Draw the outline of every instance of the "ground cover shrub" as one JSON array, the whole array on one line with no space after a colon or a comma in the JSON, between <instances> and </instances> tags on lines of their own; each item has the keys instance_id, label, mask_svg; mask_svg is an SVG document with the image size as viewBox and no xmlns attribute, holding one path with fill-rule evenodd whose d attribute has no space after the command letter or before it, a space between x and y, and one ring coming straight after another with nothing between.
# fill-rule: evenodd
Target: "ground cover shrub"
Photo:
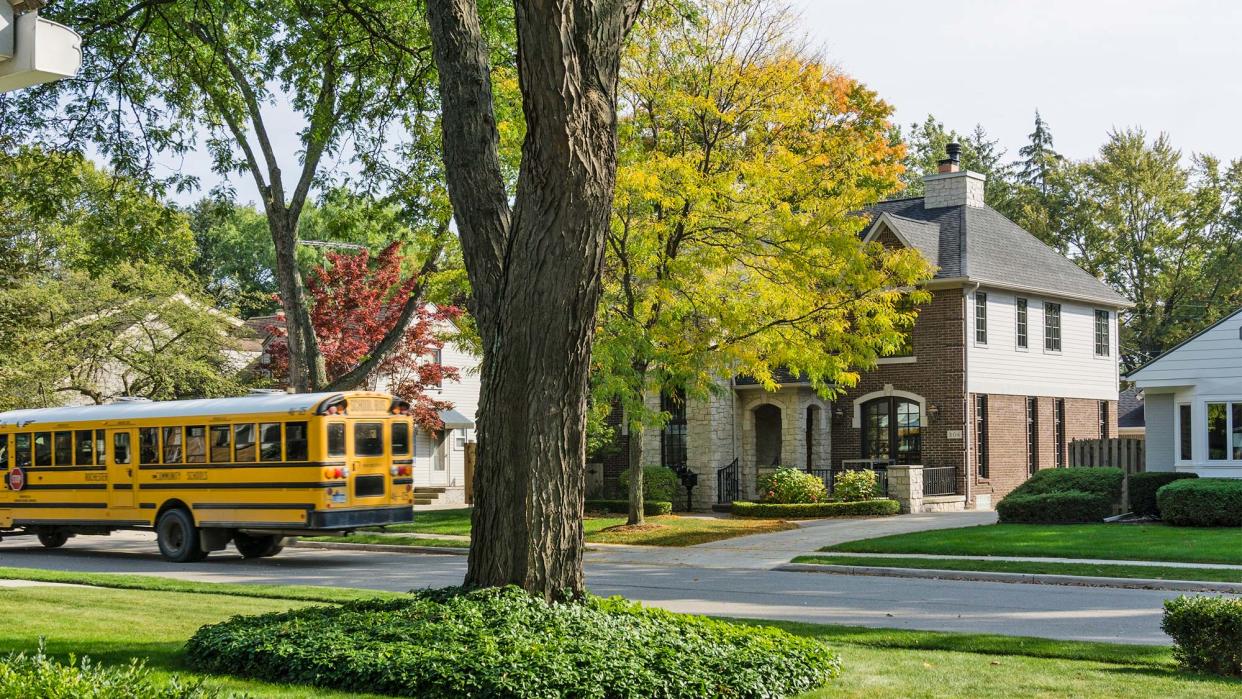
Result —
<instances>
[{"instance_id":1,"label":"ground cover shrub","mask_svg":"<svg viewBox=\"0 0 1242 699\"><path fill-rule=\"evenodd\" d=\"M1206 596L1180 597L1165 601L1162 628L1175 641L1174 656L1186 669L1234 677L1242 677L1242 599Z\"/></svg>"},{"instance_id":2,"label":"ground cover shrub","mask_svg":"<svg viewBox=\"0 0 1242 699\"><path fill-rule=\"evenodd\" d=\"M35 652L10 654L0 662L0 697L87 699L212 699L219 696L217 692L203 688L201 680L186 682L175 676L157 677L139 660L120 666L103 666L85 658L77 659L71 656L66 664L49 658L41 647Z\"/></svg>"},{"instance_id":3,"label":"ground cover shrub","mask_svg":"<svg viewBox=\"0 0 1242 699\"><path fill-rule=\"evenodd\" d=\"M1167 523L1178 526L1242 526L1242 480L1225 478L1198 478L1174 481L1157 490L1157 505L1162 519Z\"/></svg>"},{"instance_id":4,"label":"ground cover shrub","mask_svg":"<svg viewBox=\"0 0 1242 699\"><path fill-rule=\"evenodd\" d=\"M1151 516L1159 516L1156 492L1162 487L1176 480L1197 478L1197 474L1191 473L1161 472L1145 472L1129 475L1129 491L1130 511L1136 514Z\"/></svg>"},{"instance_id":5,"label":"ground cover shrub","mask_svg":"<svg viewBox=\"0 0 1242 699\"><path fill-rule=\"evenodd\" d=\"M649 466L643 468L643 497L648 500L673 502L676 498L680 482L676 472L669 468L660 466ZM630 474L628 468L620 474L619 480L621 487L628 492Z\"/></svg>"},{"instance_id":6,"label":"ground cover shrub","mask_svg":"<svg viewBox=\"0 0 1242 699\"><path fill-rule=\"evenodd\" d=\"M629 500L586 500L584 504L586 512L598 512L627 514L629 510ZM644 514L648 516L656 516L672 514L673 506L670 501L656 501L644 499Z\"/></svg>"},{"instance_id":7,"label":"ground cover shrub","mask_svg":"<svg viewBox=\"0 0 1242 699\"><path fill-rule=\"evenodd\" d=\"M896 515L900 512L900 505L896 500L886 499L874 499L856 502L846 502L832 501L815 503L795 504L732 502L731 511L735 516L765 518L818 518Z\"/></svg>"},{"instance_id":8,"label":"ground cover shrub","mask_svg":"<svg viewBox=\"0 0 1242 699\"><path fill-rule=\"evenodd\" d=\"M847 471L837 474L834 479L833 492L833 498L847 502L853 502L867 500L881 496L877 475L874 470L858 470L854 471Z\"/></svg>"},{"instance_id":9,"label":"ground cover shrub","mask_svg":"<svg viewBox=\"0 0 1242 699\"><path fill-rule=\"evenodd\" d=\"M201 628L186 645L188 661L201 670L341 689L426 697L495 696L512 697L772 697L796 694L823 685L840 674L840 658L822 643L772 628L746 626L647 608L621 599L588 597L578 604L549 604L514 588L468 591L454 588L415 592L403 599L354 602L334 607L309 607L282 613L242 617Z\"/></svg>"},{"instance_id":10,"label":"ground cover shrub","mask_svg":"<svg viewBox=\"0 0 1242 699\"><path fill-rule=\"evenodd\" d=\"M996 506L999 522L1004 523L1045 524L1098 522L1112 514L1113 500L1108 496L1097 493L1070 490L1066 491L1031 494L1022 494L1014 491L1001 500Z\"/></svg>"},{"instance_id":11,"label":"ground cover shrub","mask_svg":"<svg viewBox=\"0 0 1242 699\"><path fill-rule=\"evenodd\" d=\"M761 476L758 480L758 489L761 494L761 501L767 503L791 504L796 503L816 503L827 499L827 490L821 478L801 470L782 466L775 471Z\"/></svg>"}]
</instances>

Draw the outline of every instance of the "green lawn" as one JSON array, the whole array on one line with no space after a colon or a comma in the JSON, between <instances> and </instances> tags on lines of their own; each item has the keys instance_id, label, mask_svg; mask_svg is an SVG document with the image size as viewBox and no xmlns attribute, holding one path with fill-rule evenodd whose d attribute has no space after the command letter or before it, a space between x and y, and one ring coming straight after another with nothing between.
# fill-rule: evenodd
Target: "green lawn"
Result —
<instances>
[{"instance_id":1,"label":"green lawn","mask_svg":"<svg viewBox=\"0 0 1242 699\"><path fill-rule=\"evenodd\" d=\"M794 524L778 520L705 517L686 517L674 515L646 517L647 527L640 529L614 529L625 524L626 518L622 516L588 516L583 520L587 543L608 543L661 546L687 546L741 536L797 528ZM470 507L451 510L416 512L414 523L387 526L382 530L390 533L470 535ZM428 540L415 538L377 537L363 535L346 538L323 539L338 541L353 541L357 543L384 543L400 545L425 545ZM464 542L442 542L440 546L464 546Z\"/></svg>"},{"instance_id":2,"label":"green lawn","mask_svg":"<svg viewBox=\"0 0 1242 699\"><path fill-rule=\"evenodd\" d=\"M1048 557L1242 564L1242 528L1198 528L1155 525L1089 524L1053 525L997 524L889 536L849 542L821 549L827 551L863 553L905 553L949 555Z\"/></svg>"},{"instance_id":3,"label":"green lawn","mask_svg":"<svg viewBox=\"0 0 1242 699\"><path fill-rule=\"evenodd\" d=\"M1222 582L1242 582L1242 570L1194 569L1141 565L1119 565L1076 563L1049 563L990 560L937 559L931 558L880 558L857 556L821 556L810 555L796 557L793 562L840 565L921 569L1085 576L1191 581Z\"/></svg>"},{"instance_id":4,"label":"green lawn","mask_svg":"<svg viewBox=\"0 0 1242 699\"><path fill-rule=\"evenodd\" d=\"M782 622L745 621L739 623L772 624L794 633L819 638L841 653L846 670L839 682L805 697L903 697L960 696L980 697L1055 696L1096 697L1238 697L1242 683L1178 673L1169 648L1069 642L1001 636L889 630ZM150 585L155 589L70 588L45 586L2 590L7 609L4 623L0 623L0 654L34 648L40 637L46 637L49 653L87 655L108 663L127 662L130 657L145 658L157 670L194 676L182 666L178 649L201 624L217 622L235 614L263 613L303 605L306 601L214 594L240 586L221 586L209 583L182 583L184 591L167 591L165 580L135 576L84 575L82 580L133 586ZM277 685L213 676L209 685L261 697L341 697L362 695ZM323 600L358 598L369 592L324 588ZM258 586L266 594L280 589L272 586ZM45 572L27 571L29 576L44 576Z\"/></svg>"}]
</instances>

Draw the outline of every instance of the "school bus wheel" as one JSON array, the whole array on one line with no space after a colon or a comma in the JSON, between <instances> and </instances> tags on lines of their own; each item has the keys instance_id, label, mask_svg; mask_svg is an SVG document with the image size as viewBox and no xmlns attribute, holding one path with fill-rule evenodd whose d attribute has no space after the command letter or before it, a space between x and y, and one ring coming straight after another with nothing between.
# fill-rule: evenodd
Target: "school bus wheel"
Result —
<instances>
[{"instance_id":1,"label":"school bus wheel","mask_svg":"<svg viewBox=\"0 0 1242 699\"><path fill-rule=\"evenodd\" d=\"M44 548L54 549L63 546L72 535L62 530L52 529L41 529L37 534L37 538Z\"/></svg>"},{"instance_id":2,"label":"school bus wheel","mask_svg":"<svg viewBox=\"0 0 1242 699\"><path fill-rule=\"evenodd\" d=\"M276 535L253 535L238 531L233 538L233 542L240 554L247 559L276 556L283 548L284 538Z\"/></svg>"},{"instance_id":3,"label":"school bus wheel","mask_svg":"<svg viewBox=\"0 0 1242 699\"><path fill-rule=\"evenodd\" d=\"M174 563L202 561L208 554L201 547L198 529L187 511L181 508L172 508L162 513L156 525L157 541L162 557Z\"/></svg>"}]
</instances>

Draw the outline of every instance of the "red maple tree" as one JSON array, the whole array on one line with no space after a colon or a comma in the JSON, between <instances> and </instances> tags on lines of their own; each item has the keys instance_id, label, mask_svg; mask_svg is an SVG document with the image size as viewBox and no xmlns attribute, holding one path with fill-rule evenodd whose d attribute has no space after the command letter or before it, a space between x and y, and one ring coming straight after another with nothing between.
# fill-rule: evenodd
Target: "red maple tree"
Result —
<instances>
[{"instance_id":1,"label":"red maple tree","mask_svg":"<svg viewBox=\"0 0 1242 699\"><path fill-rule=\"evenodd\" d=\"M307 290L313 300L311 319L324 358L329 381L342 376L362 362L399 319L403 305L417 286L418 276L402 277L402 257L398 243L393 243L373 258L368 250L356 254L328 253L326 264L313 270L307 283ZM444 342L440 334L446 324L461 316L462 310L456 307L420 304L401 341L365 380L371 389L384 379L391 394L409 402L415 422L430 431L443 428L438 412L452 407L452 403L434 398L427 389L439 387L446 380L460 380L459 369L441 364L438 359ZM288 374L288 351L285 328L279 323L268 330L275 337L267 344L272 376L284 381Z\"/></svg>"}]
</instances>

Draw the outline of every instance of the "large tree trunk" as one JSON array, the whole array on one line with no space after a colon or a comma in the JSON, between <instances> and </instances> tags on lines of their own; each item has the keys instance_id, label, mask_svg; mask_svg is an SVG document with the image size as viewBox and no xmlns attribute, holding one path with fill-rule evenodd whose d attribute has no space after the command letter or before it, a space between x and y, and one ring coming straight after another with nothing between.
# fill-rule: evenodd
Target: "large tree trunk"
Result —
<instances>
[{"instance_id":1,"label":"large tree trunk","mask_svg":"<svg viewBox=\"0 0 1242 699\"><path fill-rule=\"evenodd\" d=\"M276 258L275 270L282 308L285 314L288 354L289 359L288 382L294 392L305 392L317 390L326 382L324 359L319 349L309 311L304 284L296 258L297 235L296 225L274 221L269 214L269 227L273 240Z\"/></svg>"},{"instance_id":2,"label":"large tree trunk","mask_svg":"<svg viewBox=\"0 0 1242 699\"><path fill-rule=\"evenodd\" d=\"M478 411L478 454L467 586L517 585L547 600L582 594L583 506L587 388L606 230L609 220L616 165L616 86L622 42L639 8L640 0L515 0L519 74L527 132L512 213L501 175L487 54L474 0L432 0L428 8L441 88L446 176L472 288L471 306L483 343L482 393Z\"/></svg>"},{"instance_id":3,"label":"large tree trunk","mask_svg":"<svg viewBox=\"0 0 1242 699\"><path fill-rule=\"evenodd\" d=\"M643 490L644 486L643 457L643 443L644 429L639 425L630 429L627 453L628 476L629 484L628 490L629 512L627 524L632 525L640 525L645 523L645 506Z\"/></svg>"}]
</instances>

